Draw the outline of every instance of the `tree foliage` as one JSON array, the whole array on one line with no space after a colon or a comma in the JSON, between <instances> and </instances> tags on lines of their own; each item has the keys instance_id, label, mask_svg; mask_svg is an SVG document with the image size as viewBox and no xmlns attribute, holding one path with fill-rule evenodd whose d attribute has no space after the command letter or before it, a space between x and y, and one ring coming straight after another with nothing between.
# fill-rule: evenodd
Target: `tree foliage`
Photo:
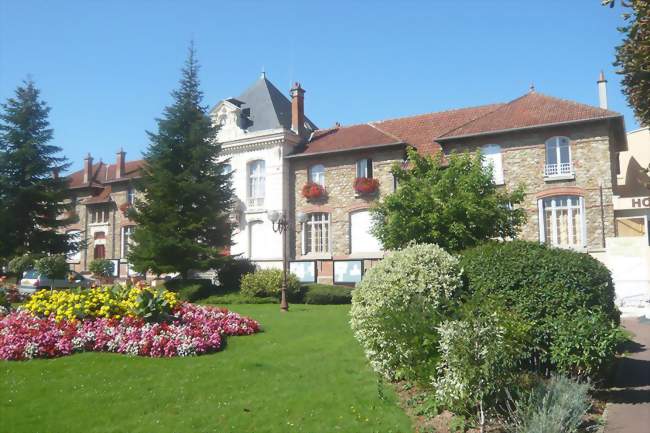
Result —
<instances>
[{"instance_id":1,"label":"tree foliage","mask_svg":"<svg viewBox=\"0 0 650 433\"><path fill-rule=\"evenodd\" d=\"M492 179L491 169L483 167L481 154L456 154L449 157L447 166L443 165L441 155L432 156L421 156L411 148L408 154L409 168L393 167L393 173L398 182L398 189L373 208L373 232L387 249L399 249L413 241L420 243L434 243L449 251L457 251L494 237L515 237L519 228L525 221L525 210L514 207L523 201L524 194L521 189L511 192L497 188Z\"/></svg>"},{"instance_id":2,"label":"tree foliage","mask_svg":"<svg viewBox=\"0 0 650 433\"><path fill-rule=\"evenodd\" d=\"M0 257L7 258L28 253L65 253L75 248L74 242L65 234L57 230L71 223L70 218L60 217L66 209L67 183L65 178L52 175L60 172L68 167L67 159L58 155L62 148L49 144L54 135L48 120L49 108L45 102L40 99L40 92L31 80L27 80L15 90L15 94L0 106L0 203L0 225L2 232L0 239Z\"/></svg>"},{"instance_id":3,"label":"tree foliage","mask_svg":"<svg viewBox=\"0 0 650 433\"><path fill-rule=\"evenodd\" d=\"M192 46L181 77L179 88L172 92L174 103L164 109L162 118L157 119L158 129L156 133L149 132L150 143L145 154L144 174L137 188L142 192L142 198L137 200L130 216L137 224L133 237L134 243L128 255L129 261L138 272L150 271L154 273L179 272L185 277L190 269L203 270L217 267L221 260L222 251L230 244L231 226L229 222L232 194L230 174L225 173L224 164L215 162L221 147L216 141L216 131L202 103L203 95L199 88L198 66Z\"/></svg>"},{"instance_id":4,"label":"tree foliage","mask_svg":"<svg viewBox=\"0 0 650 433\"><path fill-rule=\"evenodd\" d=\"M622 0L620 4L628 10L622 15L626 24L618 28L624 36L623 43L616 48L616 58L614 65L620 68L618 72L623 75L622 89L638 120L645 125L650 125L650 1L644 0ZM604 0L602 3L614 7L615 0Z\"/></svg>"}]
</instances>

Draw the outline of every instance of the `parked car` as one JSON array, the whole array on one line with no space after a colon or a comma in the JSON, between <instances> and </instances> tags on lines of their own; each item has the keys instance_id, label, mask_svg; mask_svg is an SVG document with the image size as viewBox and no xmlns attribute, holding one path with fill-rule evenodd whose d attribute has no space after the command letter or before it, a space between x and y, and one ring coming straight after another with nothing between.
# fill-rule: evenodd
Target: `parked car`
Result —
<instances>
[{"instance_id":1,"label":"parked car","mask_svg":"<svg viewBox=\"0 0 650 433\"><path fill-rule=\"evenodd\" d=\"M36 270L29 270L24 273L23 277L20 281L18 288L21 294L30 294L40 289L81 287L88 288L94 283L94 281L76 272L69 272L67 278L63 279L55 279L51 280L41 274L40 276Z\"/></svg>"}]
</instances>

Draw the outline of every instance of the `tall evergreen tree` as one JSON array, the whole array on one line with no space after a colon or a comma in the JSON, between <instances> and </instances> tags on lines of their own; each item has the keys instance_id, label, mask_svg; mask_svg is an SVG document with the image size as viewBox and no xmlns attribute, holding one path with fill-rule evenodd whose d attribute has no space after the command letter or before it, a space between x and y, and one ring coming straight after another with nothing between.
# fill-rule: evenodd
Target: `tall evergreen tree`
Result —
<instances>
[{"instance_id":1,"label":"tall evergreen tree","mask_svg":"<svg viewBox=\"0 0 650 433\"><path fill-rule=\"evenodd\" d=\"M70 218L62 218L67 207L65 201L67 194L67 180L57 175L69 166L66 158L58 155L62 149L50 143L53 133L48 120L49 108L45 102L40 99L40 92L31 80L27 80L15 90L15 96L8 99L0 108L0 257L6 258L27 253L64 253L74 248L74 242L65 234L57 231L71 222Z\"/></svg>"},{"instance_id":2,"label":"tall evergreen tree","mask_svg":"<svg viewBox=\"0 0 650 433\"><path fill-rule=\"evenodd\" d=\"M229 217L233 194L229 173L225 173L224 163L216 163L221 147L216 141L216 131L202 102L203 95L199 88L198 67L193 46L191 45L178 90L172 92L174 103L164 109L163 118L157 119L158 133L149 133L150 143L145 156L144 174L138 186L143 195L131 213L131 218L138 223L133 236L134 244L129 253L128 260L138 272L150 271L157 274L177 271L185 278L190 270L205 270L219 266L224 248L230 245L232 230Z\"/></svg>"}]
</instances>

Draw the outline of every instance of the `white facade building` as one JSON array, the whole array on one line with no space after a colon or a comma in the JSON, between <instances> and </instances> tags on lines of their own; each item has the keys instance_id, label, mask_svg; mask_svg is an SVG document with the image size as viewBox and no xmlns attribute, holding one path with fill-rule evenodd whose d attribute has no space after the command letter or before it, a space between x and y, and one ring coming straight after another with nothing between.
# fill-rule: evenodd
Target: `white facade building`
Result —
<instances>
[{"instance_id":1,"label":"white facade building","mask_svg":"<svg viewBox=\"0 0 650 433\"><path fill-rule=\"evenodd\" d=\"M304 116L303 91L297 83L293 89L291 102L263 75L239 97L222 100L211 110L211 117L220 127L218 139L222 146L221 159L229 162L235 194L238 201L233 213L235 224L231 254L251 259L261 268L282 267L282 236L274 231L267 214L268 210L287 211L290 192L284 190L289 187L289 177L288 162L283 158L307 135L316 129L315 125Z\"/></svg>"}]
</instances>

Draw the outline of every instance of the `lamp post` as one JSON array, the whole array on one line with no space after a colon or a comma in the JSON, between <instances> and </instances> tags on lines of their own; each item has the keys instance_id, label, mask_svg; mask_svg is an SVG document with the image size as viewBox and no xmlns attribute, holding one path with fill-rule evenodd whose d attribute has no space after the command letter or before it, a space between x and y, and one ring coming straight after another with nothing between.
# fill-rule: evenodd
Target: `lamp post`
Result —
<instances>
[{"instance_id":1,"label":"lamp post","mask_svg":"<svg viewBox=\"0 0 650 433\"><path fill-rule=\"evenodd\" d=\"M283 278L281 292L281 311L284 312L288 311L288 303L286 297L286 293L288 274L287 239L288 241L287 230L292 223L284 211L268 210L267 215L272 224L273 231L282 234ZM296 222L300 225L307 221L307 216L301 212L296 213ZM297 232L301 231L297 227Z\"/></svg>"}]
</instances>

